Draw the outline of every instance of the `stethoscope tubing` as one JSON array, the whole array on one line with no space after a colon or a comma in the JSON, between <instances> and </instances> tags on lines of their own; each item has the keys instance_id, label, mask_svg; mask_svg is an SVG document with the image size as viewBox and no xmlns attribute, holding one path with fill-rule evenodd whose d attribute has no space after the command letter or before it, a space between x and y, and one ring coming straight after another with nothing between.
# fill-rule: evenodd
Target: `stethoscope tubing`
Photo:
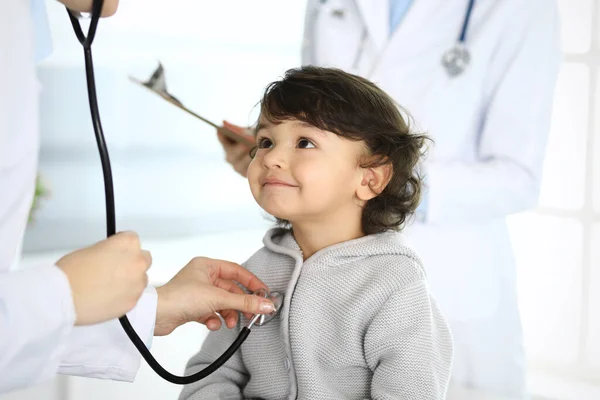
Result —
<instances>
[{"instance_id":1,"label":"stethoscope tubing","mask_svg":"<svg viewBox=\"0 0 600 400\"><path fill-rule=\"evenodd\" d=\"M112 173L110 159L102 127L97 99L92 53L91 46L93 42L102 8L103 0L93 0L91 21L87 36L83 32L77 18L67 9L70 20L78 40L82 44L84 52L87 88L91 116L103 173L105 197L107 237L113 236L116 232L116 221L113 178ZM164 379L172 383L183 385L198 381L208 376L219 368L237 351L250 333L249 327L243 327L237 338L227 350L216 360L207 367L197 373L187 376L177 376L164 369L153 356L130 324L129 318L125 315L119 318L119 322L130 339L142 356L153 370Z\"/></svg>"}]
</instances>

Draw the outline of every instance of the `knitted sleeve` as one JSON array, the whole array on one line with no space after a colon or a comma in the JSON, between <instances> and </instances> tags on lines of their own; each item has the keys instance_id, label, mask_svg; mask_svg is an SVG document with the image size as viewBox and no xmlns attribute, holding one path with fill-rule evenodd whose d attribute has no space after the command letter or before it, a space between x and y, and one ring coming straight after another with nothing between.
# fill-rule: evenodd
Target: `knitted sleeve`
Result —
<instances>
[{"instance_id":1,"label":"knitted sleeve","mask_svg":"<svg viewBox=\"0 0 600 400\"><path fill-rule=\"evenodd\" d=\"M240 349L220 368L205 378L192 384L185 385L179 397L180 400L221 399L242 399L242 392L249 378L248 372L243 362ZM220 356L236 339L240 331L239 321L235 328L229 329L223 325L219 331L210 332L203 343L200 352L191 358L186 367L186 376L195 373L205 368Z\"/></svg>"},{"instance_id":2,"label":"knitted sleeve","mask_svg":"<svg viewBox=\"0 0 600 400\"><path fill-rule=\"evenodd\" d=\"M364 341L365 358L373 374L371 385L371 399L440 400L445 399L449 380L452 361L452 341L449 329L434 300L430 295L425 281L419 281L391 295L373 319L367 330Z\"/></svg>"}]
</instances>

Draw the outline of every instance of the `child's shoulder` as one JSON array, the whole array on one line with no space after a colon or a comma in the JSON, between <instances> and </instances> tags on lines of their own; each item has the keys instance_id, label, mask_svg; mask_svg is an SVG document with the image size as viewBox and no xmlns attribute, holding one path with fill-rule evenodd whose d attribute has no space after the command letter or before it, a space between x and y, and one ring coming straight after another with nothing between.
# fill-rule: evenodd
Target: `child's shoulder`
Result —
<instances>
[{"instance_id":1,"label":"child's shoulder","mask_svg":"<svg viewBox=\"0 0 600 400\"><path fill-rule=\"evenodd\" d=\"M300 249L294 238L292 231L288 228L275 227L268 230L263 237L263 246L251 257L268 257L278 253L294 257L300 253Z\"/></svg>"},{"instance_id":2,"label":"child's shoulder","mask_svg":"<svg viewBox=\"0 0 600 400\"><path fill-rule=\"evenodd\" d=\"M416 252L406 241L403 235L395 232L388 232L380 235L375 238L385 250L368 256L365 261L376 273L380 280L385 281L387 285L391 285L397 289L411 285L417 282L426 280L427 278L424 266L422 260Z\"/></svg>"},{"instance_id":3,"label":"child's shoulder","mask_svg":"<svg viewBox=\"0 0 600 400\"><path fill-rule=\"evenodd\" d=\"M277 228L273 228L267 231L263 239L263 245L242 264L247 269L256 274L265 271L271 270L278 265L287 264L293 265L296 257L301 257L301 253L290 232L289 229Z\"/></svg>"},{"instance_id":4,"label":"child's shoulder","mask_svg":"<svg viewBox=\"0 0 600 400\"><path fill-rule=\"evenodd\" d=\"M277 256L276 254L269 250L266 246L262 246L247 259L242 265L247 269L256 274L258 268L260 269L268 264L272 262L273 258Z\"/></svg>"}]
</instances>

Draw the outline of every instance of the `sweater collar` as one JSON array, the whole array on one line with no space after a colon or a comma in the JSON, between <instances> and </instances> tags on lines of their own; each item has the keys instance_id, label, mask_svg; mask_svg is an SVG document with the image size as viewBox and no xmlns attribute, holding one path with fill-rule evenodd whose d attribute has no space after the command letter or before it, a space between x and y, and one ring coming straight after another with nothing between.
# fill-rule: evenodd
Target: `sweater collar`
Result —
<instances>
[{"instance_id":1,"label":"sweater collar","mask_svg":"<svg viewBox=\"0 0 600 400\"><path fill-rule=\"evenodd\" d=\"M316 262L330 266L335 266L348 263L371 256L382 255L405 255L415 259L421 264L420 259L410 248L406 246L404 236L396 232L389 231L381 233L369 235L347 241L329 246L318 251L305 261L311 263ZM303 254L290 229L282 228L272 228L266 234L263 239L263 244L270 250L276 253L288 255L298 261L303 261Z\"/></svg>"}]
</instances>

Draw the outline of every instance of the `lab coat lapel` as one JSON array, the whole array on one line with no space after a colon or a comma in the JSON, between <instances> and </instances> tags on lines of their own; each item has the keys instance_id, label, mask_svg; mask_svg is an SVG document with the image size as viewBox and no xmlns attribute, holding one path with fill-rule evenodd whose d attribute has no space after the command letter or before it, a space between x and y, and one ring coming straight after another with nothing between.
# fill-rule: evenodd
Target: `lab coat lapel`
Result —
<instances>
[{"instance_id":1,"label":"lab coat lapel","mask_svg":"<svg viewBox=\"0 0 600 400\"><path fill-rule=\"evenodd\" d=\"M389 34L389 9L388 2L375 1L371 0L356 0L357 7L360 13L367 30L369 36L379 51L386 46Z\"/></svg>"},{"instance_id":2,"label":"lab coat lapel","mask_svg":"<svg viewBox=\"0 0 600 400\"><path fill-rule=\"evenodd\" d=\"M412 3L401 21L399 25L390 37L390 41L401 45L402 48L425 47L428 41L438 35L426 35L427 29L440 29L440 23L439 16L446 14L443 10L444 7L456 7L457 2L449 2L446 0L412 0ZM462 3L459 0L458 4Z\"/></svg>"}]
</instances>

